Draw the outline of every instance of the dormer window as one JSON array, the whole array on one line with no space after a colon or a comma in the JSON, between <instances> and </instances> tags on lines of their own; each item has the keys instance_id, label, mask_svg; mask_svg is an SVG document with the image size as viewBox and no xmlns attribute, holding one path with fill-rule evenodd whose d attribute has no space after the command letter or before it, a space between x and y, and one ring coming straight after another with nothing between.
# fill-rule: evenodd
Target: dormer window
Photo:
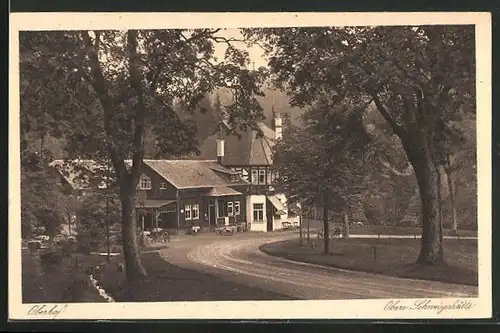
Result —
<instances>
[{"instance_id":1,"label":"dormer window","mask_svg":"<svg viewBox=\"0 0 500 333\"><path fill-rule=\"evenodd\" d=\"M258 170L256 169L252 169L251 176L251 180L252 184L258 184Z\"/></svg>"},{"instance_id":2,"label":"dormer window","mask_svg":"<svg viewBox=\"0 0 500 333\"><path fill-rule=\"evenodd\" d=\"M259 183L261 184L265 184L266 182L266 170L264 169L259 169Z\"/></svg>"},{"instance_id":3,"label":"dormer window","mask_svg":"<svg viewBox=\"0 0 500 333\"><path fill-rule=\"evenodd\" d=\"M161 182L160 185L160 189L167 189L168 186L166 182Z\"/></svg>"},{"instance_id":4,"label":"dormer window","mask_svg":"<svg viewBox=\"0 0 500 333\"><path fill-rule=\"evenodd\" d=\"M151 190L152 188L152 186L151 179L145 175L141 175L139 183L139 186L141 190Z\"/></svg>"}]
</instances>

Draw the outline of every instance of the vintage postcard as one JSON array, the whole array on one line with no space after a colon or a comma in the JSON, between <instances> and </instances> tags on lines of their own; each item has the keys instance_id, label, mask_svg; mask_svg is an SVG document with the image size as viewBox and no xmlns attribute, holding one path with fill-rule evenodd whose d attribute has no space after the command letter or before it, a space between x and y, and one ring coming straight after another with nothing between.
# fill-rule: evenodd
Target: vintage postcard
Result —
<instances>
[{"instance_id":1,"label":"vintage postcard","mask_svg":"<svg viewBox=\"0 0 500 333\"><path fill-rule=\"evenodd\" d=\"M9 318L26 320L99 319L434 319L485 318L491 317L491 21L489 13L424 13L18 13L10 15L9 204Z\"/></svg>"}]
</instances>

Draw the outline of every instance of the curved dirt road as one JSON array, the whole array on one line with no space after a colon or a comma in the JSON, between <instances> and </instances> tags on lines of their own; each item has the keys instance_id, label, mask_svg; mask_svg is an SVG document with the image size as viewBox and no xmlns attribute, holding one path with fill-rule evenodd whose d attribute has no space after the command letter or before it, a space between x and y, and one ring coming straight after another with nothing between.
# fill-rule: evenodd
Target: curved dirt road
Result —
<instances>
[{"instance_id":1,"label":"curved dirt road","mask_svg":"<svg viewBox=\"0 0 500 333\"><path fill-rule=\"evenodd\" d=\"M299 299L349 299L372 298L415 298L448 297L464 297L477 296L477 287L436 282L404 279L359 272L355 272L308 264L294 262L262 253L258 247L264 244L297 237L295 235L284 235L279 237L271 237L267 236L247 238L234 237L209 240L198 245L184 246L183 255L171 253L165 253L165 259L177 265L204 271L235 282L258 287Z\"/></svg>"}]
</instances>

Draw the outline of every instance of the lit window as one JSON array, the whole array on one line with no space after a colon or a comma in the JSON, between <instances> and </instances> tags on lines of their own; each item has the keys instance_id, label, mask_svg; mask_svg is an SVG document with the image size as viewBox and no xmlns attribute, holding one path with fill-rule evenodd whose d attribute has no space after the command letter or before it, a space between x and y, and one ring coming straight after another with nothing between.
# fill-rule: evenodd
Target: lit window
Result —
<instances>
[{"instance_id":1,"label":"lit window","mask_svg":"<svg viewBox=\"0 0 500 333\"><path fill-rule=\"evenodd\" d=\"M261 203L256 203L254 204L253 205L253 220L256 221L263 221L264 219L264 211L263 204Z\"/></svg>"},{"instance_id":2,"label":"lit window","mask_svg":"<svg viewBox=\"0 0 500 333\"><path fill-rule=\"evenodd\" d=\"M228 202L227 204L227 208L228 216L232 216L234 212L233 209L233 202Z\"/></svg>"},{"instance_id":3,"label":"lit window","mask_svg":"<svg viewBox=\"0 0 500 333\"><path fill-rule=\"evenodd\" d=\"M240 215L240 203L239 201L235 201L234 204L234 214L236 215Z\"/></svg>"},{"instance_id":4,"label":"lit window","mask_svg":"<svg viewBox=\"0 0 500 333\"><path fill-rule=\"evenodd\" d=\"M141 190L149 190L152 188L151 179L148 177L144 175L141 175L139 185Z\"/></svg>"},{"instance_id":5,"label":"lit window","mask_svg":"<svg viewBox=\"0 0 500 333\"><path fill-rule=\"evenodd\" d=\"M160 185L160 189L167 189L167 183L163 182L161 182Z\"/></svg>"},{"instance_id":6,"label":"lit window","mask_svg":"<svg viewBox=\"0 0 500 333\"><path fill-rule=\"evenodd\" d=\"M266 170L264 169L260 169L259 172L259 183L261 184L265 184L266 182Z\"/></svg>"},{"instance_id":7,"label":"lit window","mask_svg":"<svg viewBox=\"0 0 500 333\"><path fill-rule=\"evenodd\" d=\"M258 170L254 169L252 169L252 175L251 180L252 184L257 184L258 182Z\"/></svg>"},{"instance_id":8,"label":"lit window","mask_svg":"<svg viewBox=\"0 0 500 333\"><path fill-rule=\"evenodd\" d=\"M185 205L185 218L186 220L190 220L192 219L191 210L191 205Z\"/></svg>"},{"instance_id":9,"label":"lit window","mask_svg":"<svg viewBox=\"0 0 500 333\"><path fill-rule=\"evenodd\" d=\"M194 204L193 206L192 204L192 219L199 219L199 206L198 204Z\"/></svg>"}]
</instances>

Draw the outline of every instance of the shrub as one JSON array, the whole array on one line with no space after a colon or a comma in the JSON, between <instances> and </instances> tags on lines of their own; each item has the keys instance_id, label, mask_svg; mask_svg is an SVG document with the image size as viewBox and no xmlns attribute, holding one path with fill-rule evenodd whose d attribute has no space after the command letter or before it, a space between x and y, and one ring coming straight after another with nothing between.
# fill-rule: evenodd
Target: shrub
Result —
<instances>
[{"instance_id":1,"label":"shrub","mask_svg":"<svg viewBox=\"0 0 500 333\"><path fill-rule=\"evenodd\" d=\"M88 254L93 251L93 247L89 239L89 237L84 237L86 236L79 235L77 245L77 251L83 254Z\"/></svg>"},{"instance_id":2,"label":"shrub","mask_svg":"<svg viewBox=\"0 0 500 333\"><path fill-rule=\"evenodd\" d=\"M40 250L41 246L41 243L38 241L29 241L27 244L28 249L32 252L36 252L36 251Z\"/></svg>"},{"instance_id":3,"label":"shrub","mask_svg":"<svg viewBox=\"0 0 500 333\"><path fill-rule=\"evenodd\" d=\"M78 276L65 287L63 293L63 297L64 301L74 302L79 301L83 299L85 294L89 289L94 287L90 283L88 277L84 276Z\"/></svg>"},{"instance_id":4,"label":"shrub","mask_svg":"<svg viewBox=\"0 0 500 333\"><path fill-rule=\"evenodd\" d=\"M122 238L121 233L117 233L111 237L110 240L113 243L111 244L122 245Z\"/></svg>"},{"instance_id":5,"label":"shrub","mask_svg":"<svg viewBox=\"0 0 500 333\"><path fill-rule=\"evenodd\" d=\"M82 204L79 214L78 234L77 239L79 252L88 253L92 251L96 251L106 245L107 236L106 233L106 225L107 221L117 221L116 211L120 211L113 204L112 199L108 202L110 205L107 210L103 204L104 200L99 194L94 194L86 197ZM113 227L110 225L110 232L112 232ZM117 236L112 236L113 238Z\"/></svg>"},{"instance_id":6,"label":"shrub","mask_svg":"<svg viewBox=\"0 0 500 333\"><path fill-rule=\"evenodd\" d=\"M53 250L40 254L40 259L43 269L48 271L56 269L57 267L58 266L62 263L63 257L62 253L59 253Z\"/></svg>"},{"instance_id":7,"label":"shrub","mask_svg":"<svg viewBox=\"0 0 500 333\"><path fill-rule=\"evenodd\" d=\"M61 245L61 252L63 256L70 256L75 252L76 248L76 247L75 243L71 242L66 242Z\"/></svg>"}]
</instances>

